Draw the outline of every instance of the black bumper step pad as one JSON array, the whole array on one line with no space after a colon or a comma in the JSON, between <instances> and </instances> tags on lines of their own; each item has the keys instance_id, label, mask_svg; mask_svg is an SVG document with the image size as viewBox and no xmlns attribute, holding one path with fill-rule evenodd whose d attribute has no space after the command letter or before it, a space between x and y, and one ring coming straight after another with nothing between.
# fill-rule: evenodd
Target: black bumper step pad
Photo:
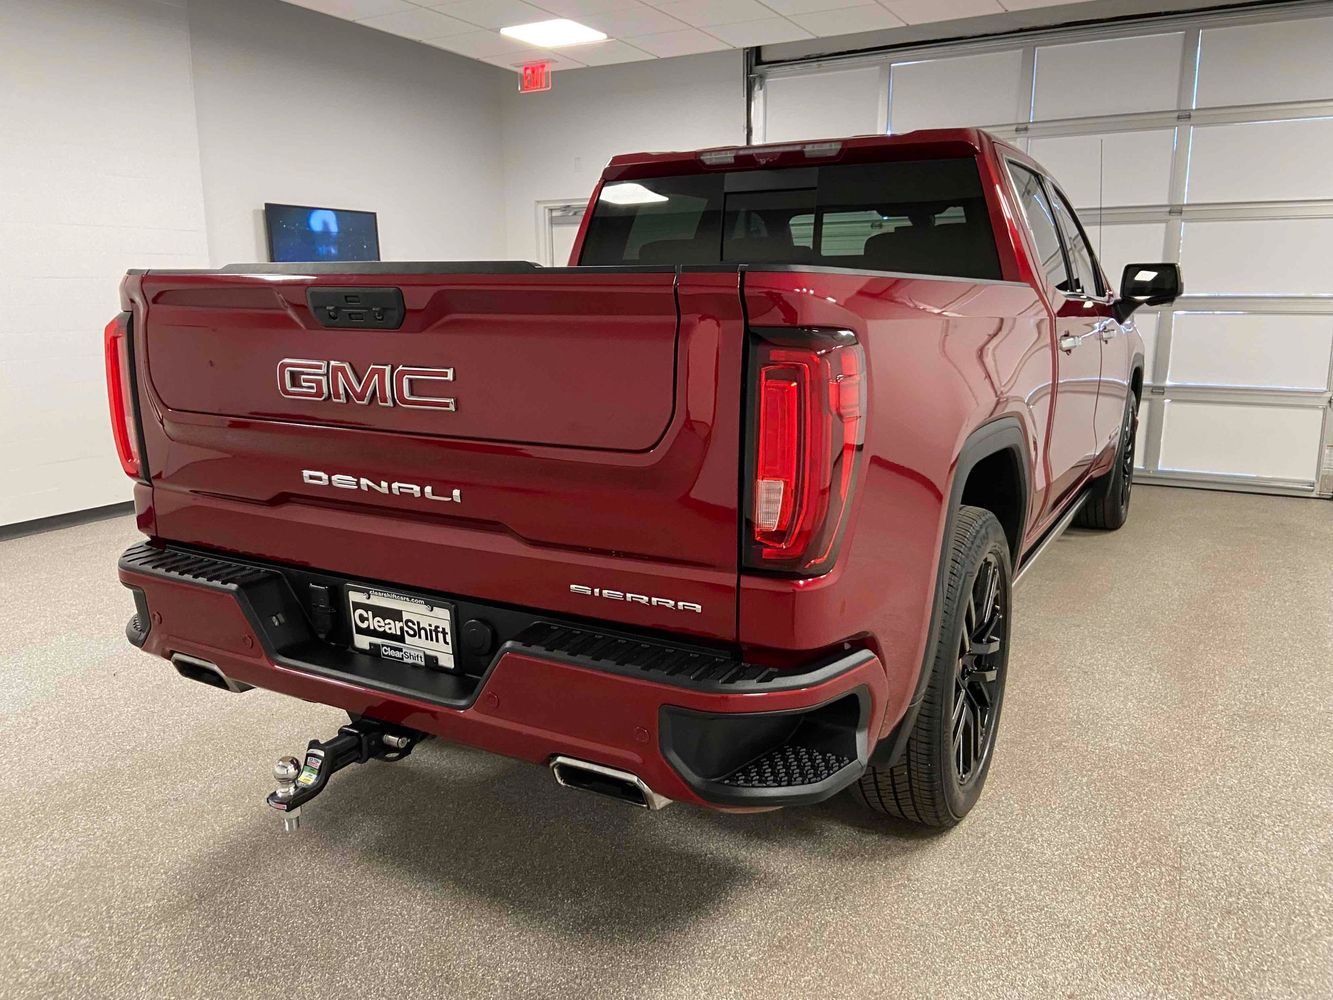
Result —
<instances>
[{"instance_id":1,"label":"black bumper step pad","mask_svg":"<svg viewBox=\"0 0 1333 1000\"><path fill-rule=\"evenodd\" d=\"M129 570L169 577L177 577L226 588L241 587L260 582L274 576L272 571L249 566L202 554L155 547L147 543L141 543L124 552L120 561L121 566Z\"/></svg>"},{"instance_id":2,"label":"black bumper step pad","mask_svg":"<svg viewBox=\"0 0 1333 1000\"><path fill-rule=\"evenodd\" d=\"M656 679L703 683L722 687L746 684L765 685L781 675L773 668L743 662L734 658L704 650L675 646L664 642L620 637L593 630L542 622L531 627L518 637L518 642L536 651L555 654L576 660L657 675Z\"/></svg>"},{"instance_id":3,"label":"black bumper step pad","mask_svg":"<svg viewBox=\"0 0 1333 1000\"><path fill-rule=\"evenodd\" d=\"M837 753L810 747L789 744L774 749L719 780L721 784L741 788L785 788L812 785L829 778L856 761Z\"/></svg>"}]
</instances>

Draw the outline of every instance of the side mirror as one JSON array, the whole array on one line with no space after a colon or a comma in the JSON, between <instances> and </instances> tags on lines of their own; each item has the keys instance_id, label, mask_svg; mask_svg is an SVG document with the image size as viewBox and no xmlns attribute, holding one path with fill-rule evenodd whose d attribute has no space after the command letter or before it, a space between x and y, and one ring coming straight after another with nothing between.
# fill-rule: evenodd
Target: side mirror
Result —
<instances>
[{"instance_id":1,"label":"side mirror","mask_svg":"<svg viewBox=\"0 0 1333 1000\"><path fill-rule=\"evenodd\" d=\"M1123 272L1119 296L1114 308L1117 321L1123 322L1139 307L1145 305L1160 305L1172 303L1183 293L1184 287L1180 267L1175 263L1134 263L1126 266Z\"/></svg>"}]
</instances>

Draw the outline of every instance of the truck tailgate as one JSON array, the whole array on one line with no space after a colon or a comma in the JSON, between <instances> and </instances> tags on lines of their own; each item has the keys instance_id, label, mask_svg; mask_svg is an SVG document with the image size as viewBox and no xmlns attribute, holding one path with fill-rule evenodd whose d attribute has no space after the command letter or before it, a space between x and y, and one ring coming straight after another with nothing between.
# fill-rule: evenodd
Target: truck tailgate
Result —
<instances>
[{"instance_id":1,"label":"truck tailgate","mask_svg":"<svg viewBox=\"0 0 1333 1000\"><path fill-rule=\"evenodd\" d=\"M165 539L321 569L371 581L729 640L735 639L743 323L736 272L681 274L662 269L548 270L520 273L451 273L309 275L151 272L128 282L156 535ZM363 297L368 290L403 298L403 319L395 329L330 326L320 303L347 290Z\"/></svg>"}]
</instances>

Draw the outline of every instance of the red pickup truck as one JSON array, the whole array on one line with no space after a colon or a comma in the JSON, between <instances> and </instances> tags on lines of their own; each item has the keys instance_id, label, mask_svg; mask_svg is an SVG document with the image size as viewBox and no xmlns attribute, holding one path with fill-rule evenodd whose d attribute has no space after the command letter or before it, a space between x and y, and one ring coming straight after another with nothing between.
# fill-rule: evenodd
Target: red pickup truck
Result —
<instances>
[{"instance_id":1,"label":"red pickup truck","mask_svg":"<svg viewBox=\"0 0 1333 1000\"><path fill-rule=\"evenodd\" d=\"M851 787L872 809L936 828L957 823L977 800L991 760L1007 671L1013 579L1068 522L1117 529L1128 510L1144 349L1128 318L1137 305L1171 302L1182 288L1175 264L1130 264L1115 295L1061 188L1026 154L975 129L615 157L593 195L568 268L514 262L237 265L214 271L132 271L121 284L122 312L105 329L113 433L147 540L124 553L118 569L137 606L127 637L192 679L236 691L257 686L344 709L352 720L334 737L280 763L270 804L290 817L346 764L401 757L430 735L551 767L558 782L654 808L672 800L731 811L813 803Z\"/></svg>"}]
</instances>

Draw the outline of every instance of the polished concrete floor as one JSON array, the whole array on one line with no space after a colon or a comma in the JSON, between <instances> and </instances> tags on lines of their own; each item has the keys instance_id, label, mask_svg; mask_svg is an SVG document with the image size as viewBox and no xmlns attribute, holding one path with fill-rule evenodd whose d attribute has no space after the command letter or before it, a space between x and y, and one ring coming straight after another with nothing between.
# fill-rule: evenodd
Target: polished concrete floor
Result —
<instances>
[{"instance_id":1,"label":"polished concrete floor","mask_svg":"<svg viewBox=\"0 0 1333 1000\"><path fill-rule=\"evenodd\" d=\"M853 802L751 816L719 816L679 806L652 815L555 787L545 770L431 743L400 765L373 764L340 774L291 837L263 804L272 760L336 729L339 712L256 691L238 697L187 682L122 639L131 603L114 578L114 559L136 536L125 518L0 542L6 632L0 681L0 998L579 997L1321 997L1333 991L1333 504L1311 501L1139 487L1129 527L1112 536L1074 531L1057 543L1017 592L1015 646L997 757L983 801L959 829L934 838L877 821Z\"/></svg>"}]
</instances>

